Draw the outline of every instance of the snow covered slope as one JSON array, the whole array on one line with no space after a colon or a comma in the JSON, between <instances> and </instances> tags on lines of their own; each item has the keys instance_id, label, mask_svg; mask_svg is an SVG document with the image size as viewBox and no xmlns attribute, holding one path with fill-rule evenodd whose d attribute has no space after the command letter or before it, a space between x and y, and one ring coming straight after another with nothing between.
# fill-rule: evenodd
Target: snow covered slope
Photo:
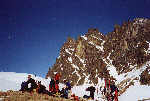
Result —
<instances>
[{"instance_id":1,"label":"snow covered slope","mask_svg":"<svg viewBox=\"0 0 150 101\"><path fill-rule=\"evenodd\" d=\"M142 100L143 101L143 99L145 99L150 98L150 86L140 85L139 82L137 82L133 85L135 86L130 86L129 89L126 89L128 90L119 97L119 101L135 101ZM150 101L150 100L146 100L146 101Z\"/></svg>"},{"instance_id":2,"label":"snow covered slope","mask_svg":"<svg viewBox=\"0 0 150 101\"><path fill-rule=\"evenodd\" d=\"M20 73L8 72L0 72L0 91L15 90L19 90L21 86L21 84L23 81L27 81L28 74L24 73ZM32 78L34 78L34 79L42 82L42 84L44 84L47 88L48 90L48 85L50 80L48 79L44 79L40 77L36 77L33 75L32 74Z\"/></svg>"},{"instance_id":3,"label":"snow covered slope","mask_svg":"<svg viewBox=\"0 0 150 101\"><path fill-rule=\"evenodd\" d=\"M27 79L28 74L24 73L5 72L0 72L0 91L15 90L19 90L20 88L21 83L22 81L26 81ZM138 81L136 81L134 85L135 86L130 86L125 93L124 93L120 96L119 97L119 101L134 101L141 100L145 98L150 98L150 92L149 94L150 88L149 86L144 86L140 85ZM87 95L89 95L89 92L85 91L86 88L90 86L90 84L83 84L85 85L75 86L72 88L72 93L74 93L76 95L81 97L86 94ZM95 100L101 101L105 101L102 97L101 92L99 90L100 84L101 86L103 81L100 79L99 78L99 82L96 86L95 84L96 89L95 96ZM47 88L48 90L48 84L49 86L50 79L46 79L39 77L35 77L33 74L32 77L36 80L38 80L42 82L42 84L44 84ZM60 84L60 90L63 86L63 84Z\"/></svg>"}]
</instances>

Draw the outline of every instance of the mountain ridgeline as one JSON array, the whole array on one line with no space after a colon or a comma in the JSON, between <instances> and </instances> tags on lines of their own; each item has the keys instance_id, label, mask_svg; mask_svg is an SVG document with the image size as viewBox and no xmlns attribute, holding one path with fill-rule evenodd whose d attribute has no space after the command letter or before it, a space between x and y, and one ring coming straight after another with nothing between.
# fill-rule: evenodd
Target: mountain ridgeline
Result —
<instances>
[{"instance_id":1,"label":"mountain ridgeline","mask_svg":"<svg viewBox=\"0 0 150 101\"><path fill-rule=\"evenodd\" d=\"M72 85L81 85L85 83L92 83L97 84L99 78L103 79L104 78L109 78L115 80L117 79L113 76L109 74L111 70L107 68L114 66L117 72L119 74L117 75L126 74L134 69L138 69L142 68L143 65L150 61L150 19L138 18L137 18L132 21L128 21L123 23L120 27L120 25L115 25L114 27L114 31L110 32L105 35L98 31L98 29L94 29L94 28L89 29L87 33L83 36L78 37L76 41L75 39L69 37L65 43L63 45L60 51L60 56L56 59L56 63L51 67L50 67L46 77L54 77L55 72L61 73L61 77L60 82L63 82L63 79L67 79L67 80L71 81ZM149 72L150 70L150 66L148 65L147 65L146 69L143 70L138 79L140 83L146 85L150 85L150 76Z\"/></svg>"}]
</instances>

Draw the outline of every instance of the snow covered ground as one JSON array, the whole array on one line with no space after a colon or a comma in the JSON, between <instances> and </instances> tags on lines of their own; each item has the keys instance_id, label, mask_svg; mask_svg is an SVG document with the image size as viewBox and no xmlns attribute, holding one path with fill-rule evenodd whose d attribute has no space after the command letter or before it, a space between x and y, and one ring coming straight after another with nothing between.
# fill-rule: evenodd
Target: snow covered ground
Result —
<instances>
[{"instance_id":1,"label":"snow covered ground","mask_svg":"<svg viewBox=\"0 0 150 101\"><path fill-rule=\"evenodd\" d=\"M119 99L119 101L136 101L144 99L150 98L150 86L146 86L142 85L144 86L140 85L137 81L134 85L134 86L129 87L129 89L126 89L128 90L124 93L123 93ZM146 101L150 101L150 100L146 100Z\"/></svg>"},{"instance_id":2,"label":"snow covered ground","mask_svg":"<svg viewBox=\"0 0 150 101\"><path fill-rule=\"evenodd\" d=\"M24 73L5 72L0 72L0 91L15 90L19 90L20 88L20 86L22 82L27 80L27 78L28 74ZM150 86L144 86L140 85L137 81L134 86L130 86L128 90L119 97L119 101L136 101L141 100L145 98L150 98ZM72 89L72 93L73 93L78 96L83 97L83 95L89 95L89 92L85 91L86 88L90 86L89 84L85 84L81 86L74 86ZM102 96L100 91L99 90L100 85L104 84L104 81L100 79L99 80L99 84L94 87L96 87L95 98L96 99L99 101L106 101L101 98ZM47 88L48 90L49 81L50 83L50 77L49 79L45 79L40 77L35 77L33 74L32 77L36 80L41 81ZM60 84L60 89L65 85L61 84Z\"/></svg>"}]
</instances>

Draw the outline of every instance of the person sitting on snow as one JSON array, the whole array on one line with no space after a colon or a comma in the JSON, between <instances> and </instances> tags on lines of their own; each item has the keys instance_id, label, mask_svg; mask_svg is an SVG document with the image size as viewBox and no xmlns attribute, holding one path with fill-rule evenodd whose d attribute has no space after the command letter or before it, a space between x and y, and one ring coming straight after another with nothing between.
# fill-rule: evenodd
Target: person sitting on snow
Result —
<instances>
[{"instance_id":1,"label":"person sitting on snow","mask_svg":"<svg viewBox=\"0 0 150 101\"><path fill-rule=\"evenodd\" d=\"M27 91L28 90L28 86L26 82L24 82L26 81L22 82L20 91Z\"/></svg>"},{"instance_id":2,"label":"person sitting on snow","mask_svg":"<svg viewBox=\"0 0 150 101\"><path fill-rule=\"evenodd\" d=\"M29 92L32 92L34 88L35 90L37 87L37 85L34 79L30 77L32 76L30 75L28 75L28 79L26 83L28 84L26 85L31 84L31 87L29 88L28 89Z\"/></svg>"},{"instance_id":3,"label":"person sitting on snow","mask_svg":"<svg viewBox=\"0 0 150 101\"><path fill-rule=\"evenodd\" d=\"M59 92L61 93L61 97L68 99L68 92L69 92L66 86L66 84L64 88L61 88L63 89Z\"/></svg>"},{"instance_id":4,"label":"person sitting on snow","mask_svg":"<svg viewBox=\"0 0 150 101\"><path fill-rule=\"evenodd\" d=\"M65 79L64 81L65 85L65 86L66 87L62 88L61 93L61 97L69 99L67 98L71 97L71 94L69 97L69 95L71 92L71 86L70 82Z\"/></svg>"}]
</instances>

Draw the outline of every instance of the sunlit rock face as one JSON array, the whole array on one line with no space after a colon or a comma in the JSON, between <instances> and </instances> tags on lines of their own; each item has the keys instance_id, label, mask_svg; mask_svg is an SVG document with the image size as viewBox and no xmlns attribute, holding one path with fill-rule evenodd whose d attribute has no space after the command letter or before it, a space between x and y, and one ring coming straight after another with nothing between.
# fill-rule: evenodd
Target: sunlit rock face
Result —
<instances>
[{"instance_id":1,"label":"sunlit rock face","mask_svg":"<svg viewBox=\"0 0 150 101\"><path fill-rule=\"evenodd\" d=\"M68 38L61 48L60 52L60 56L56 59L56 63L51 67L50 67L46 77L54 77L55 73L57 72L61 74L61 78L60 81L61 83L65 79L69 80L72 84L73 85L81 85L85 83L92 83L97 84L99 79L109 78L117 81L116 77L111 75L111 70L107 68L111 67L115 68L118 75L122 75L124 74L128 75L127 73L131 72L135 69L140 70L143 66L143 65L150 61L150 19L137 18L132 21L128 21L123 23L122 25L117 25L117 23L114 27L114 31L110 32L105 35L101 33L98 29L90 28L86 34L78 37L77 40L70 38ZM139 78L135 77L134 79L137 79L142 83L140 84L150 84L149 79L149 70L147 66L141 73ZM132 79L127 79L130 81L134 80Z\"/></svg>"}]
</instances>

